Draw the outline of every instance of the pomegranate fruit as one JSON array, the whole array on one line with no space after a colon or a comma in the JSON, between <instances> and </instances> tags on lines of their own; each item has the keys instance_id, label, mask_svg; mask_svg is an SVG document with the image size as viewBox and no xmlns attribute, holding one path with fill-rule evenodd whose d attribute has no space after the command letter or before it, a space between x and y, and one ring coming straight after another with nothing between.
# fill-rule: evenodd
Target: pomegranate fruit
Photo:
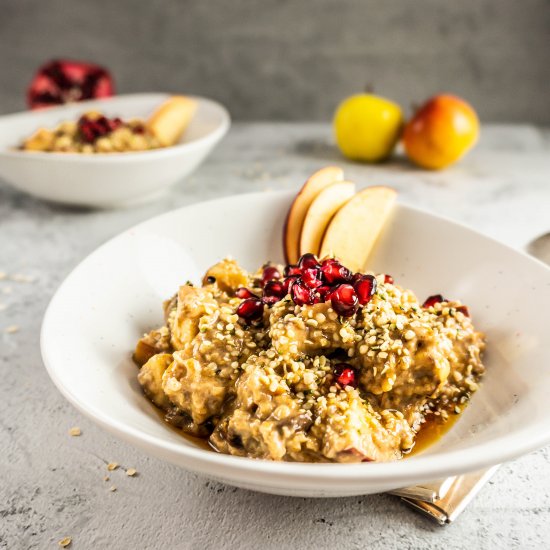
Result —
<instances>
[{"instance_id":1,"label":"pomegranate fruit","mask_svg":"<svg viewBox=\"0 0 550 550\"><path fill-rule=\"evenodd\" d=\"M235 295L239 298L243 299L254 298L258 298L258 296L257 296L248 289L244 287L240 287L235 291Z\"/></svg>"},{"instance_id":2,"label":"pomegranate fruit","mask_svg":"<svg viewBox=\"0 0 550 550\"><path fill-rule=\"evenodd\" d=\"M319 268L319 263L315 255L311 253L307 253L303 255L299 260L298 265L301 270L308 268Z\"/></svg>"},{"instance_id":3,"label":"pomegranate fruit","mask_svg":"<svg viewBox=\"0 0 550 550\"><path fill-rule=\"evenodd\" d=\"M319 268L311 267L313 268L306 268L302 270L302 274L301 278L303 283L309 288L318 288L323 284L320 278L321 273Z\"/></svg>"},{"instance_id":4,"label":"pomegranate fruit","mask_svg":"<svg viewBox=\"0 0 550 550\"><path fill-rule=\"evenodd\" d=\"M113 96L114 92L113 80L109 72L104 67L91 63L67 60L52 60L41 66L35 75L27 91L27 105L32 109L42 108L74 101L79 101L89 99L96 99Z\"/></svg>"},{"instance_id":5,"label":"pomegranate fruit","mask_svg":"<svg viewBox=\"0 0 550 550\"><path fill-rule=\"evenodd\" d=\"M265 285L263 291L263 295L262 299L265 304L272 305L279 301L285 297L287 293L285 290L284 284L282 282L274 280L269 280Z\"/></svg>"},{"instance_id":6,"label":"pomegranate fruit","mask_svg":"<svg viewBox=\"0 0 550 550\"><path fill-rule=\"evenodd\" d=\"M354 315L358 308L359 304L357 295L353 287L349 284L340 284L329 293L327 297L330 299L332 307L336 313L344 317L348 317Z\"/></svg>"},{"instance_id":7,"label":"pomegranate fruit","mask_svg":"<svg viewBox=\"0 0 550 550\"><path fill-rule=\"evenodd\" d=\"M337 363L334 368L334 374L336 378L336 382L343 387L348 386L357 387L357 375L356 371L352 366L347 363Z\"/></svg>"},{"instance_id":8,"label":"pomegranate fruit","mask_svg":"<svg viewBox=\"0 0 550 550\"><path fill-rule=\"evenodd\" d=\"M376 291L377 285L377 281L375 277L371 275L356 274L354 277L353 287L357 295L358 299L360 305L365 305L369 302Z\"/></svg>"},{"instance_id":9,"label":"pomegranate fruit","mask_svg":"<svg viewBox=\"0 0 550 550\"><path fill-rule=\"evenodd\" d=\"M259 319L263 316L264 306L261 300L257 298L248 298L243 301L237 308L237 314L243 319L247 322Z\"/></svg>"},{"instance_id":10,"label":"pomegranate fruit","mask_svg":"<svg viewBox=\"0 0 550 550\"><path fill-rule=\"evenodd\" d=\"M394 284L394 279L391 275L387 274L385 274L384 277L384 283L387 284Z\"/></svg>"},{"instance_id":11,"label":"pomegranate fruit","mask_svg":"<svg viewBox=\"0 0 550 550\"><path fill-rule=\"evenodd\" d=\"M321 265L321 270L324 280L330 285L347 282L351 279L352 275L351 271L344 266L338 261L335 259L328 259L323 261Z\"/></svg>"},{"instance_id":12,"label":"pomegranate fruit","mask_svg":"<svg viewBox=\"0 0 550 550\"><path fill-rule=\"evenodd\" d=\"M287 277L297 275L299 276L301 273L301 271L300 267L294 264L288 264L284 269L284 276Z\"/></svg>"},{"instance_id":13,"label":"pomegranate fruit","mask_svg":"<svg viewBox=\"0 0 550 550\"><path fill-rule=\"evenodd\" d=\"M314 294L311 289L304 285L304 283L299 279L295 281L290 290L292 299L296 305L311 305L315 303L316 299Z\"/></svg>"},{"instance_id":14,"label":"pomegranate fruit","mask_svg":"<svg viewBox=\"0 0 550 550\"><path fill-rule=\"evenodd\" d=\"M440 303L446 301L441 294L437 294L435 295L429 296L424 302L422 305L423 308L428 308L433 306L438 303Z\"/></svg>"},{"instance_id":15,"label":"pomegranate fruit","mask_svg":"<svg viewBox=\"0 0 550 550\"><path fill-rule=\"evenodd\" d=\"M262 286L265 286L268 281L275 279L280 279L281 275L277 267L270 265L268 265L264 267L262 277Z\"/></svg>"}]
</instances>

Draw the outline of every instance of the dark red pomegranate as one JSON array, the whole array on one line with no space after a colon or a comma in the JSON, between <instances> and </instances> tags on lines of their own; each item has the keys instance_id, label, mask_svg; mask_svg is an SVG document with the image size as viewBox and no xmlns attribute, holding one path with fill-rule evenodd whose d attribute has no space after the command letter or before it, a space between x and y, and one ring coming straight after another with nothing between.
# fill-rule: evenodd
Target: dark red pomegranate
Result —
<instances>
[{"instance_id":1,"label":"dark red pomegranate","mask_svg":"<svg viewBox=\"0 0 550 550\"><path fill-rule=\"evenodd\" d=\"M263 295L262 299L265 304L272 305L279 301L285 297L287 293L285 290L284 284L282 282L274 280L269 280L265 285L263 291Z\"/></svg>"},{"instance_id":2,"label":"dark red pomegranate","mask_svg":"<svg viewBox=\"0 0 550 550\"><path fill-rule=\"evenodd\" d=\"M358 299L360 305L365 305L369 302L376 291L377 285L377 281L375 277L371 275L357 274L354 277L353 287L357 295Z\"/></svg>"},{"instance_id":3,"label":"dark red pomegranate","mask_svg":"<svg viewBox=\"0 0 550 550\"><path fill-rule=\"evenodd\" d=\"M352 275L351 271L344 266L336 259L327 259L321 263L321 271L325 282L331 285L342 283L350 281Z\"/></svg>"},{"instance_id":4,"label":"dark red pomegranate","mask_svg":"<svg viewBox=\"0 0 550 550\"><path fill-rule=\"evenodd\" d=\"M468 307L464 305L463 305L456 308L459 312L463 313L466 317L470 317L470 315Z\"/></svg>"},{"instance_id":5,"label":"dark red pomegranate","mask_svg":"<svg viewBox=\"0 0 550 550\"><path fill-rule=\"evenodd\" d=\"M284 274L284 277L292 276L297 275L299 276L301 273L301 268L298 266L294 264L289 264L285 266L283 274Z\"/></svg>"},{"instance_id":6,"label":"dark red pomegranate","mask_svg":"<svg viewBox=\"0 0 550 550\"><path fill-rule=\"evenodd\" d=\"M64 60L52 60L39 68L32 81L27 92L27 104L32 109L36 109L76 101L109 97L114 94L114 85L111 75L105 68L95 64L85 62Z\"/></svg>"},{"instance_id":7,"label":"dark red pomegranate","mask_svg":"<svg viewBox=\"0 0 550 550\"><path fill-rule=\"evenodd\" d=\"M332 291L332 287L331 287L327 285L321 285L323 286L319 286L316 290L316 292L319 296L321 301L325 302L328 298L328 294Z\"/></svg>"},{"instance_id":8,"label":"dark red pomegranate","mask_svg":"<svg viewBox=\"0 0 550 550\"><path fill-rule=\"evenodd\" d=\"M263 316L264 307L262 301L257 298L248 298L243 301L237 308L237 314L243 319L247 322L259 319Z\"/></svg>"},{"instance_id":9,"label":"dark red pomegranate","mask_svg":"<svg viewBox=\"0 0 550 550\"><path fill-rule=\"evenodd\" d=\"M289 293L293 285L299 278L297 275L292 275L294 276L289 276L283 280L283 286L285 291L285 295Z\"/></svg>"},{"instance_id":10,"label":"dark red pomegranate","mask_svg":"<svg viewBox=\"0 0 550 550\"><path fill-rule=\"evenodd\" d=\"M248 289L244 287L240 287L235 291L235 295L239 298L243 299L254 298L258 298L258 296L257 296Z\"/></svg>"},{"instance_id":11,"label":"dark red pomegranate","mask_svg":"<svg viewBox=\"0 0 550 550\"><path fill-rule=\"evenodd\" d=\"M347 363L337 363L334 368L334 374L336 378L336 382L343 387L348 386L357 387L357 372L352 366Z\"/></svg>"},{"instance_id":12,"label":"dark red pomegranate","mask_svg":"<svg viewBox=\"0 0 550 550\"><path fill-rule=\"evenodd\" d=\"M297 279L292 286L290 290L292 299L296 305L311 305L316 302L316 298L312 290L303 284L303 282L299 279Z\"/></svg>"},{"instance_id":13,"label":"dark red pomegranate","mask_svg":"<svg viewBox=\"0 0 550 550\"><path fill-rule=\"evenodd\" d=\"M298 263L298 267L302 270L309 268L318 268L319 264L318 260L314 254L310 253L305 253L307 254L302 255Z\"/></svg>"},{"instance_id":14,"label":"dark red pomegranate","mask_svg":"<svg viewBox=\"0 0 550 550\"><path fill-rule=\"evenodd\" d=\"M357 295L353 287L349 284L340 284L329 293L327 297L331 301L332 307L336 313L342 316L347 317L354 315L358 308L359 304Z\"/></svg>"},{"instance_id":15,"label":"dark red pomegranate","mask_svg":"<svg viewBox=\"0 0 550 550\"><path fill-rule=\"evenodd\" d=\"M394 279L391 275L387 274L385 274L384 277L384 283L389 284L394 284Z\"/></svg>"},{"instance_id":16,"label":"dark red pomegranate","mask_svg":"<svg viewBox=\"0 0 550 550\"><path fill-rule=\"evenodd\" d=\"M323 283L321 280L321 273L319 268L311 267L313 268L306 268L302 270L301 278L303 283L309 288L314 289L320 287Z\"/></svg>"},{"instance_id":17,"label":"dark red pomegranate","mask_svg":"<svg viewBox=\"0 0 550 550\"><path fill-rule=\"evenodd\" d=\"M422 305L423 308L428 308L433 306L438 303L440 303L446 301L441 294L437 294L435 295L429 296L424 302Z\"/></svg>"},{"instance_id":18,"label":"dark red pomegranate","mask_svg":"<svg viewBox=\"0 0 550 550\"><path fill-rule=\"evenodd\" d=\"M82 140L88 143L93 143L99 138L111 133L123 124L122 120L119 117L111 119L103 116L93 119L85 115L78 120L78 129Z\"/></svg>"},{"instance_id":19,"label":"dark red pomegranate","mask_svg":"<svg viewBox=\"0 0 550 550\"><path fill-rule=\"evenodd\" d=\"M277 267L270 265L268 265L264 267L262 275L262 286L265 286L266 283L271 280L276 279L280 279L281 275Z\"/></svg>"}]
</instances>

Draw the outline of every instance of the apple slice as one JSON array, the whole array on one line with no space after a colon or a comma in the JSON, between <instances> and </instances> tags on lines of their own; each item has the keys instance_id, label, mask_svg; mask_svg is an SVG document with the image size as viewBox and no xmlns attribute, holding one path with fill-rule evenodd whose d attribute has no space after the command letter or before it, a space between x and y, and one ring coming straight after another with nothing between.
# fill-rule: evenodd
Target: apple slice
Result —
<instances>
[{"instance_id":1,"label":"apple slice","mask_svg":"<svg viewBox=\"0 0 550 550\"><path fill-rule=\"evenodd\" d=\"M363 189L339 209L328 226L324 235L319 255L321 257L332 254L338 258L345 266L354 271L361 271L365 269L368 257L385 223L391 212L398 192L388 187L377 186Z\"/></svg>"},{"instance_id":2,"label":"apple slice","mask_svg":"<svg viewBox=\"0 0 550 550\"><path fill-rule=\"evenodd\" d=\"M335 213L350 199L352 198L355 192L355 184L348 181L340 181L331 184L323 189L313 200L306 214L301 231L300 246L300 255L310 252L315 254L319 254L322 239L326 229Z\"/></svg>"},{"instance_id":3,"label":"apple slice","mask_svg":"<svg viewBox=\"0 0 550 550\"><path fill-rule=\"evenodd\" d=\"M286 263L295 263L299 260L300 238L302 227L307 211L313 200L324 188L337 181L342 181L344 178L343 170L339 167L329 166L318 171L309 177L295 198L288 212L285 222L283 232L283 247Z\"/></svg>"},{"instance_id":4,"label":"apple slice","mask_svg":"<svg viewBox=\"0 0 550 550\"><path fill-rule=\"evenodd\" d=\"M151 116L147 122L147 128L159 141L162 146L169 146L173 145L178 141L189 124L197 108L197 104L195 100L185 96L172 96L161 104Z\"/></svg>"}]
</instances>

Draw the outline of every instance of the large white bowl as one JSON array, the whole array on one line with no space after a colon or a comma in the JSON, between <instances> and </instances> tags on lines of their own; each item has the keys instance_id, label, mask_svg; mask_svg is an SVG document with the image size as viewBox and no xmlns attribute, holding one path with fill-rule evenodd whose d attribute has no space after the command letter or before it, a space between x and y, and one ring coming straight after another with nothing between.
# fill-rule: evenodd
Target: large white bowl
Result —
<instances>
[{"instance_id":1,"label":"large white bowl","mask_svg":"<svg viewBox=\"0 0 550 550\"><path fill-rule=\"evenodd\" d=\"M70 402L109 431L159 458L233 485L276 494L310 496L337 496L373 493L474 470L511 459L550 442L550 337L550 270L536 260L462 226L400 204L374 251L370 268L392 274L399 283L416 291L420 298L436 293L463 300L470 308L476 325L487 333L486 376L478 393L456 425L436 444L419 455L391 463L347 464L282 463L227 456L200 448L165 425L138 387L131 353L139 335L162 322L161 301L173 294L179 284L189 279L198 281L203 270L229 253L251 270L267 259L281 261L281 228L292 194L271 193L243 195L195 205L164 214L127 231L100 247L71 273L53 298L43 321L41 341L43 359L53 381Z\"/></svg>"},{"instance_id":2,"label":"large white bowl","mask_svg":"<svg viewBox=\"0 0 550 550\"><path fill-rule=\"evenodd\" d=\"M109 116L119 116L123 118L140 117L147 118L170 94L150 93L122 95L107 99L86 101L42 110L24 112L0 117L0 178L17 188L40 198L67 204L96 207L113 206L142 201L165 190L193 172L225 134L230 126L230 118L225 108L212 100L194 96L198 104L197 110L189 126L179 143L170 147L142 152L95 154L26 152L15 149L22 141L40 127L52 128L64 120L74 120L86 111L98 110Z\"/></svg>"}]
</instances>

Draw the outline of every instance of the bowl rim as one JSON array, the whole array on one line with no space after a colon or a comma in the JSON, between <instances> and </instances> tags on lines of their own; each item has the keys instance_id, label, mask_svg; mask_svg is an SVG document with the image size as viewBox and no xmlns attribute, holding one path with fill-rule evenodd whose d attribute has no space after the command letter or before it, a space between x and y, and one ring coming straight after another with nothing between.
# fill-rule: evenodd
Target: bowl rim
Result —
<instances>
[{"instance_id":1,"label":"bowl rim","mask_svg":"<svg viewBox=\"0 0 550 550\"><path fill-rule=\"evenodd\" d=\"M537 430L533 434L533 428L524 427L502 436L491 442L482 443L470 449L461 449L437 455L420 455L397 461L365 464L357 463L306 463L282 462L233 456L180 444L143 432L116 419L111 418L100 409L76 398L58 375L50 355L50 345L47 338L55 308L62 295L64 286L85 266L88 260L97 255L114 242L126 238L131 232L170 217L183 210L200 205L206 208L210 205L223 202L265 198L274 195L290 199L295 195L295 191L284 190L267 193L257 192L238 194L194 203L152 217L121 232L98 247L79 262L58 287L50 301L44 315L40 333L40 347L43 361L48 374L62 395L80 411L113 434L145 450L149 447L158 448L170 454L214 467L222 467L237 474L268 474L274 480L279 477L304 483L321 483L326 486L338 483L369 482L395 482L395 487L406 484L413 479L436 479L489 467L518 457L550 443L550 423L546 430ZM516 249L449 218L398 201L399 207L438 221L443 221L498 247L517 254L550 274L550 267L523 251Z\"/></svg>"},{"instance_id":2,"label":"bowl rim","mask_svg":"<svg viewBox=\"0 0 550 550\"><path fill-rule=\"evenodd\" d=\"M52 152L12 150L6 147L0 148L0 156L12 158L31 160L43 160L47 162L62 162L97 163L101 162L112 163L124 163L139 160L153 160L180 153L202 148L206 144L217 141L225 135L231 125L231 117L226 107L213 99L198 95L186 94L186 96L195 100L199 103L209 105L218 111L220 118L218 125L207 134L191 141L151 150L96 154L89 155L75 152ZM68 110L89 108L120 101L156 99L161 101L177 94L157 92L114 95L107 98L85 100L52 107L46 109L23 111L0 116L0 125L7 120L19 118L33 118L48 113L62 113Z\"/></svg>"}]
</instances>

